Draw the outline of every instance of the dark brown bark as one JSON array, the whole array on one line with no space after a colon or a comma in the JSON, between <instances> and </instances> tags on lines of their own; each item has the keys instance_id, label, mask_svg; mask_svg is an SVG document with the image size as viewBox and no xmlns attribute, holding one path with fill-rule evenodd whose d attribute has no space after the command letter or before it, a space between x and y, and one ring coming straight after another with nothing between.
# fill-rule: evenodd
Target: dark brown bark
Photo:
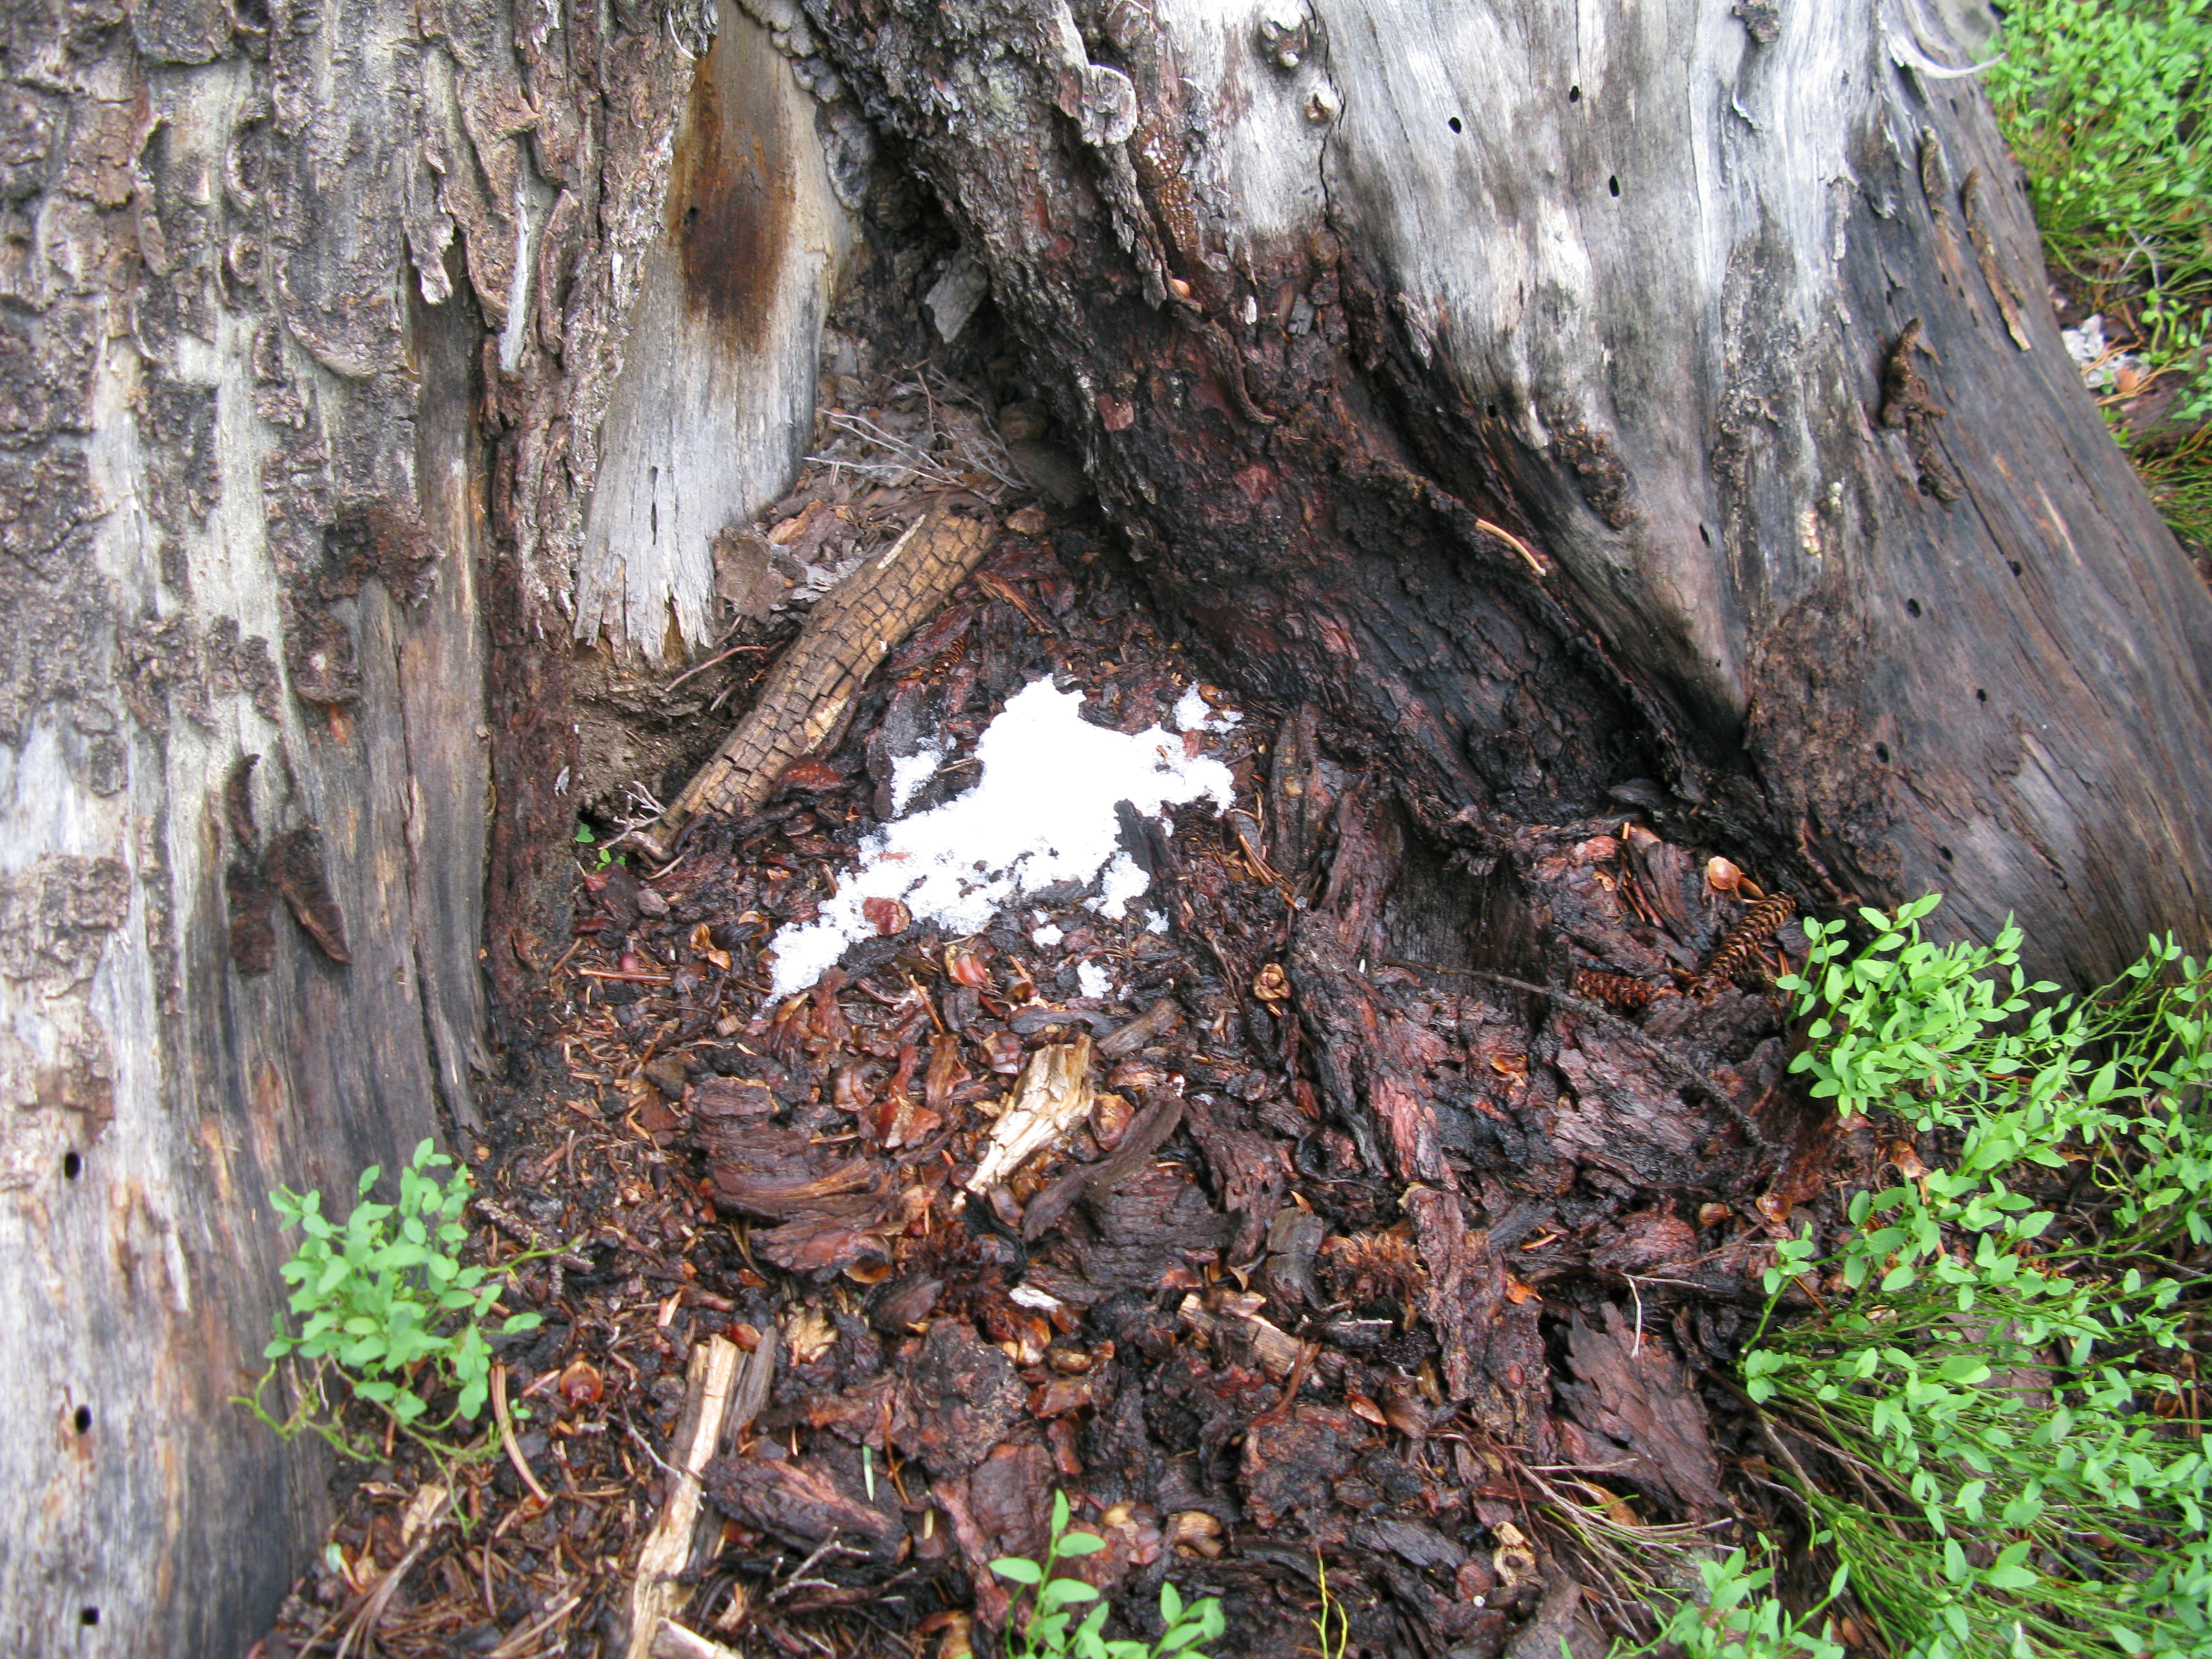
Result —
<instances>
[{"instance_id":1,"label":"dark brown bark","mask_svg":"<svg viewBox=\"0 0 2212 1659\"><path fill-rule=\"evenodd\" d=\"M1796 883L1817 904L1948 891L1944 927L1984 936L2016 911L2039 961L2080 978L2111 972L2157 927L2205 934L2212 750L2206 694L2212 605L2101 427L2040 304L2034 234L1986 108L1938 21L1913 7L1755 29L1721 3L1650 9L1595 41L1565 9L1291 5L1271 27L1191 3L884 5L813 0L808 14L875 119L902 135L953 213L1161 600L1248 696L1322 704L1478 843L1503 820L1557 819L1652 790L1708 838L1790 854Z\"/></svg>"}]
</instances>

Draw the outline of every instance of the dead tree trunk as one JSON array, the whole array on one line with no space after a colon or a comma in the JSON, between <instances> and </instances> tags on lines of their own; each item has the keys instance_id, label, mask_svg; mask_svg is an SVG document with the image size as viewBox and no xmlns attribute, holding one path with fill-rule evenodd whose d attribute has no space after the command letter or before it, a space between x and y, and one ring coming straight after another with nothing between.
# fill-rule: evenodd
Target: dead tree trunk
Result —
<instances>
[{"instance_id":1,"label":"dead tree trunk","mask_svg":"<svg viewBox=\"0 0 2212 1659\"><path fill-rule=\"evenodd\" d=\"M561 793L575 745L561 688L577 596L656 648L674 623L696 636L709 536L780 489L810 424L818 311L842 231L806 100L757 26L731 19L718 46L696 8L152 0L92 9L30 1L0 27L0 1279L15 1407L0 1430L0 1486L15 1502L0 1556L0 1647L13 1654L236 1655L251 1645L319 1539L328 1513L321 1458L281 1444L228 1401L252 1380L281 1294L271 1186L319 1187L342 1206L358 1172L447 1124L468 1133L488 1053L486 981L510 1011L526 1000L575 807Z\"/></svg>"},{"instance_id":2,"label":"dead tree trunk","mask_svg":"<svg viewBox=\"0 0 2212 1659\"><path fill-rule=\"evenodd\" d=\"M874 121L901 134L951 210L1158 592L1233 683L1286 705L1319 702L1450 820L1553 818L1665 793L1707 836L1790 857L1808 896L1881 901L1944 889L1948 927L1985 935L2016 910L2045 964L2079 977L2109 972L2155 927L2205 938L2212 836L2212 605L2100 425L2058 341L2018 179L1933 0L1830 8L1684 0L1606 15L1553 3L1369 5L1359 0L910 5L808 0L808 15Z\"/></svg>"},{"instance_id":3,"label":"dead tree trunk","mask_svg":"<svg viewBox=\"0 0 2212 1659\"><path fill-rule=\"evenodd\" d=\"M570 641L639 654L700 641L714 579L713 538L773 495L807 434L817 331L872 121L901 137L948 204L1164 600L1244 689L1365 732L1425 817L1463 830L1667 793L1716 837L1794 853L1812 893L1953 890L1956 926L1985 929L2010 908L2074 970L2108 968L2153 924L2205 936L2207 605L2075 383L2043 307L2026 214L1955 47L1904 0L1878 13L1676 0L1607 21L1553 5L826 1L705 4L153 0L101 9L28 3L0 40L0 1279L18 1407L0 1427L0 1486L22 1498L0 1559L0 1642L9 1652L228 1653L248 1644L318 1533L320 1474L233 1411L278 1299L268 1186L345 1187L444 1118L466 1130L490 1012L526 1009L573 814Z\"/></svg>"}]
</instances>

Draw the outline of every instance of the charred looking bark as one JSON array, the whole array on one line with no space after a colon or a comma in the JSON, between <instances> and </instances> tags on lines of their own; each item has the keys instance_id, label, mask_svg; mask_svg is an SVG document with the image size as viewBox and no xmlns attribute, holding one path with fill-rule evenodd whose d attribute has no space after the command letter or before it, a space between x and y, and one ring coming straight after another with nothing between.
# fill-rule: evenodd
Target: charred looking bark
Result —
<instances>
[{"instance_id":1,"label":"charred looking bark","mask_svg":"<svg viewBox=\"0 0 2212 1659\"><path fill-rule=\"evenodd\" d=\"M2151 926L2205 933L2212 607L2097 422L2045 314L2018 315L2038 255L2015 179L1972 83L1911 68L1958 60L1939 26L1919 14L1755 29L1721 4L1664 7L1595 45L1547 5L1375 11L1349 0L1312 0L1290 53L1241 14L1176 1L887 7L871 0L808 0L823 49L941 192L1163 605L1249 697L1318 703L1479 840L1496 820L1559 818L1660 795L1707 840L1753 846L1822 905L1947 889L1950 926L1984 933L2016 910L2050 968L2090 977L2127 958ZM1820 157L1795 155L1782 129L1805 121L1838 136ZM1830 86L1817 114L1782 99Z\"/></svg>"}]
</instances>

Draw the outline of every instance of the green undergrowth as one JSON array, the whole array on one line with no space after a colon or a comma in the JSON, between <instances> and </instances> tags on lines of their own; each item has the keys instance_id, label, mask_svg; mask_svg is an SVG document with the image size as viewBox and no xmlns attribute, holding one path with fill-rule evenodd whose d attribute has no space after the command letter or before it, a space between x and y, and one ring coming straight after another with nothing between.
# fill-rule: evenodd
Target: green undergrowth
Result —
<instances>
[{"instance_id":1,"label":"green undergrowth","mask_svg":"<svg viewBox=\"0 0 2212 1659\"><path fill-rule=\"evenodd\" d=\"M1010 1659L1206 1659L1198 1644L1218 1638L1226 1626L1218 1601L1209 1597L1187 1607L1173 1583L1161 1584L1158 1611L1164 1632L1156 1642L1107 1637L1104 1628L1111 1608L1095 1587L1080 1579L1055 1571L1060 1560L1095 1553L1107 1547L1099 1534L1070 1527L1071 1506L1064 1491L1054 1494L1047 1550L1042 1563L1021 1557L1002 1557L990 1562L993 1572L1026 1590L1026 1604L1011 1620L1006 1651ZM1324 1607L1328 1603L1323 1578Z\"/></svg>"},{"instance_id":2,"label":"green undergrowth","mask_svg":"<svg viewBox=\"0 0 2212 1659\"><path fill-rule=\"evenodd\" d=\"M2201 427L2177 442L2152 450L2130 449L2136 467L2163 516L2179 535L2202 550L2212 550L2212 427Z\"/></svg>"},{"instance_id":3,"label":"green undergrowth","mask_svg":"<svg viewBox=\"0 0 2212 1659\"><path fill-rule=\"evenodd\" d=\"M2212 0L2007 0L1997 61L1985 77L2002 130L2025 173L2049 264L2093 307L2131 319L2136 349L2151 375L2181 383L2170 420L2185 427L2212 415L2212 373L2204 362L2212 337ZM2132 447L2139 469L2174 529L2203 545L2212 534L2212 454L2153 437Z\"/></svg>"},{"instance_id":4,"label":"green undergrowth","mask_svg":"<svg viewBox=\"0 0 2212 1659\"><path fill-rule=\"evenodd\" d=\"M1847 1123L1870 1120L1893 1182L1854 1194L1839 1237L1805 1232L1781 1246L1766 1279L1768 1313L1742 1361L1742 1388L1765 1419L1778 1480L1796 1493L1838 1599L1899 1659L2095 1655L2212 1656L2212 1481L2197 1388L2207 1282L2193 1265L2211 1239L2212 969L2160 940L2112 984L2078 1000L2025 978L2015 927L1987 945L1933 943L1921 933L1933 896L1890 913L1861 912L1872 939L1855 948L1843 923L1807 923L1811 951L1801 974L1781 980L1808 1040L1793 1066ZM1668 1636L1695 1659L1765 1659L1840 1654L1828 1620L1784 1614L1757 1569L1742 1556L1703 1563L1704 1589L1674 1610Z\"/></svg>"},{"instance_id":5,"label":"green undergrowth","mask_svg":"<svg viewBox=\"0 0 2212 1659\"><path fill-rule=\"evenodd\" d=\"M281 1270L297 1328L282 1318L264 1354L270 1366L240 1404L287 1438L313 1431L349 1458L373 1462L394 1434L404 1434L442 1465L486 1455L493 1443L473 1437L491 1387L491 1350L483 1331L507 1272L547 1251L514 1257L494 1272L461 1261L471 1176L424 1139L400 1172L396 1204L369 1199L382 1171L373 1165L360 1176L356 1206L343 1223L323 1214L321 1194L278 1188L270 1197L284 1228L300 1230L300 1245ZM265 1404L268 1389L290 1367L294 1406L280 1419ZM541 1316L526 1312L507 1316L498 1328L503 1334L534 1329ZM365 1434L349 1424L349 1411L362 1407L385 1432Z\"/></svg>"}]
</instances>

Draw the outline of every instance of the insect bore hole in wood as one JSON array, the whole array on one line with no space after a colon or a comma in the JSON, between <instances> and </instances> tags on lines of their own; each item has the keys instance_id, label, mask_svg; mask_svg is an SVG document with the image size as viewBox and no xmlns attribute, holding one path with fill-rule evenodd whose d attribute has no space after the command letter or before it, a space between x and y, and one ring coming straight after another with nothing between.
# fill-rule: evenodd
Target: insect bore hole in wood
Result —
<instances>
[{"instance_id":1,"label":"insect bore hole in wood","mask_svg":"<svg viewBox=\"0 0 2212 1659\"><path fill-rule=\"evenodd\" d=\"M1985 689L1978 688L1975 694L1978 702L1985 704L1988 701L1988 695Z\"/></svg>"},{"instance_id":2,"label":"insect bore hole in wood","mask_svg":"<svg viewBox=\"0 0 2212 1659\"><path fill-rule=\"evenodd\" d=\"M72 1419L76 1432L82 1436L88 1433L92 1425L93 1415L90 1407L80 1405L76 1409Z\"/></svg>"},{"instance_id":3,"label":"insect bore hole in wood","mask_svg":"<svg viewBox=\"0 0 2212 1659\"><path fill-rule=\"evenodd\" d=\"M1568 94L1568 99L1570 102L1580 102L1582 95L1582 90L1578 84L1571 86Z\"/></svg>"},{"instance_id":4,"label":"insect bore hole in wood","mask_svg":"<svg viewBox=\"0 0 2212 1659\"><path fill-rule=\"evenodd\" d=\"M1617 198L1621 195L1620 182L1617 176L1610 176L1608 179L1608 188L1611 197Z\"/></svg>"},{"instance_id":5,"label":"insect bore hole in wood","mask_svg":"<svg viewBox=\"0 0 2212 1659\"><path fill-rule=\"evenodd\" d=\"M1917 619L1922 616L1922 607L1917 600L1909 599L1906 605L1907 614L1911 617Z\"/></svg>"},{"instance_id":6,"label":"insect bore hole in wood","mask_svg":"<svg viewBox=\"0 0 2212 1659\"><path fill-rule=\"evenodd\" d=\"M1885 765L1889 764L1891 757L1889 750L1886 744L1878 743L1875 746L1875 752L1878 762Z\"/></svg>"},{"instance_id":7,"label":"insect bore hole in wood","mask_svg":"<svg viewBox=\"0 0 2212 1659\"><path fill-rule=\"evenodd\" d=\"M1953 861L1954 855L1951 850L1947 847L1939 845L1936 849L1941 858L1947 863Z\"/></svg>"},{"instance_id":8,"label":"insect bore hole in wood","mask_svg":"<svg viewBox=\"0 0 2212 1659\"><path fill-rule=\"evenodd\" d=\"M96 1607L86 1607L81 1610L80 1620L81 1625L89 1627L98 1626L100 1622L100 1609Z\"/></svg>"},{"instance_id":9,"label":"insect bore hole in wood","mask_svg":"<svg viewBox=\"0 0 2212 1659\"><path fill-rule=\"evenodd\" d=\"M82 1173L82 1163L81 1155L77 1152L72 1151L65 1153L63 1162L63 1170L65 1179L74 1181L79 1178Z\"/></svg>"},{"instance_id":10,"label":"insect bore hole in wood","mask_svg":"<svg viewBox=\"0 0 2212 1659\"><path fill-rule=\"evenodd\" d=\"M1708 547L1711 545L1710 534L1706 527L1701 522L1698 527L1701 544Z\"/></svg>"},{"instance_id":11,"label":"insect bore hole in wood","mask_svg":"<svg viewBox=\"0 0 2212 1659\"><path fill-rule=\"evenodd\" d=\"M1463 131L1462 119L1455 115L1448 118L1448 125L1451 131L1455 134L1459 134Z\"/></svg>"}]
</instances>

